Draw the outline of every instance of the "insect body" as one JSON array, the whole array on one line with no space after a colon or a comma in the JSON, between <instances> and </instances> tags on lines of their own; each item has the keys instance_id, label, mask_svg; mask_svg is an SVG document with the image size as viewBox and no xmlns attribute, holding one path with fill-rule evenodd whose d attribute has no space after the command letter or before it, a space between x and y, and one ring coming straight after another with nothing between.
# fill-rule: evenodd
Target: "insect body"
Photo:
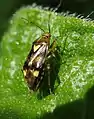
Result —
<instances>
[{"instance_id":1,"label":"insect body","mask_svg":"<svg viewBox=\"0 0 94 119\"><path fill-rule=\"evenodd\" d=\"M55 55L52 55L56 53L57 55L57 52L55 52L55 42L56 44L55 39L51 45L50 44L50 36L51 38L50 30L50 26L48 21L48 27L49 31L48 33L44 33L41 37L34 41L31 49L23 66L23 73L28 85L29 89L35 91L39 88L43 79L43 75L45 74L46 70L50 70L50 66L49 61L51 61L51 63L55 65L56 63L54 64L52 59L56 59L53 56ZM50 73L46 73L49 75L48 78L49 76L48 80L48 84L50 87ZM59 5L58 5L56 10L54 12L59 8L61 4L61 0L60 1ZM44 32L45 32L44 30L35 24L35 26L36 26L42 30ZM28 20L24 18L22 19L26 20L28 23ZM56 77L56 72L55 75L53 74L55 76L54 80ZM52 14L49 14L49 18L50 20L50 15ZM51 73L53 73L53 70L51 70Z\"/></svg>"},{"instance_id":2,"label":"insect body","mask_svg":"<svg viewBox=\"0 0 94 119\"><path fill-rule=\"evenodd\" d=\"M29 89L34 90L34 91L38 89L40 85L42 79L42 75L43 69L45 62L46 58L49 56L50 52L50 37L51 37L50 33L46 33L44 34L38 39L34 41L30 52L24 64L23 69L24 76L26 80L29 87Z\"/></svg>"}]
</instances>

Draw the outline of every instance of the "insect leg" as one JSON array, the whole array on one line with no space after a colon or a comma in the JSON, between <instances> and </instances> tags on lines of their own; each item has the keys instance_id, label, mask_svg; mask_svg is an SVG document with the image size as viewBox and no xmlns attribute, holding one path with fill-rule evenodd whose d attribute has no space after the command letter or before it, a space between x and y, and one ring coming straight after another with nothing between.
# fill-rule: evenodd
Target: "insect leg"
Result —
<instances>
[{"instance_id":1,"label":"insect leg","mask_svg":"<svg viewBox=\"0 0 94 119\"><path fill-rule=\"evenodd\" d=\"M47 54L48 57L53 54L54 54L54 53L56 46L56 40L54 40L49 49L48 56Z\"/></svg>"},{"instance_id":2,"label":"insect leg","mask_svg":"<svg viewBox=\"0 0 94 119\"><path fill-rule=\"evenodd\" d=\"M48 76L48 83L49 93L51 93L51 86L50 73L50 64L48 62L47 66Z\"/></svg>"},{"instance_id":3,"label":"insect leg","mask_svg":"<svg viewBox=\"0 0 94 119\"><path fill-rule=\"evenodd\" d=\"M60 84L60 80L58 75L56 74L58 74L61 62L60 52L60 48L58 45L57 47L56 40L54 40L50 47L49 53L48 56L49 61L50 59L50 63L52 66L51 65L52 70L51 73L52 71L51 75L53 72L54 76L52 76L56 79L57 83L55 84L57 84L55 90ZM51 69L50 68L50 70L51 70Z\"/></svg>"}]
</instances>

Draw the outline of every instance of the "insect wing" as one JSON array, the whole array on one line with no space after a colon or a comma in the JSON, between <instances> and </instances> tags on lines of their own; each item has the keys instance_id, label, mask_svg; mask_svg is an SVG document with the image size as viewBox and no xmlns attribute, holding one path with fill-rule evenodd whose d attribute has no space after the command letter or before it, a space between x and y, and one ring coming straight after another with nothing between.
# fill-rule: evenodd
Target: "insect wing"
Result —
<instances>
[{"instance_id":1,"label":"insect wing","mask_svg":"<svg viewBox=\"0 0 94 119\"><path fill-rule=\"evenodd\" d=\"M48 46L46 43L45 45L43 44L38 48L40 49L37 49L34 53L34 50L31 56L30 60L28 64L28 66L32 68L32 66L35 68L41 68L45 60L46 55L47 57L48 51ZM36 50L34 48L38 47L37 46L35 47L34 45L33 49Z\"/></svg>"},{"instance_id":2,"label":"insect wing","mask_svg":"<svg viewBox=\"0 0 94 119\"><path fill-rule=\"evenodd\" d=\"M46 42L42 42L38 43L36 42L38 41L34 42L31 50L27 58L27 59L24 64L23 69L24 76L28 84L29 89L33 90L37 90L38 87L41 81L41 76L43 65L45 61L45 59L48 53L48 44Z\"/></svg>"}]
</instances>

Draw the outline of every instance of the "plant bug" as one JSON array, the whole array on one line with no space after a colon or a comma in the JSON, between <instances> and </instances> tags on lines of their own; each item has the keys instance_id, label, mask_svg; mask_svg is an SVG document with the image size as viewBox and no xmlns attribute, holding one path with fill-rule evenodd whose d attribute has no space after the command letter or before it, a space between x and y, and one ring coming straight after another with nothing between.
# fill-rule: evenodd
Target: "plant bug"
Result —
<instances>
[{"instance_id":1,"label":"plant bug","mask_svg":"<svg viewBox=\"0 0 94 119\"><path fill-rule=\"evenodd\" d=\"M48 22L48 26L49 32L45 32L44 30L34 23L30 22L30 23L34 24L44 32L45 33L38 38L38 39L33 42L32 47L27 57L25 63L24 61L23 69L23 73L26 81L30 90L37 91L42 85L43 80L46 80L48 82L48 86L50 93L51 91L51 76L53 73L53 69L52 71L51 67L54 68L50 65L55 62L53 62L53 61L58 54L56 50L56 40L53 41L51 45L50 42L51 35L50 30L50 25ZM59 8L61 3L60 3L57 8L56 11ZM27 19L23 18L24 20L28 21ZM49 15L49 20L50 18L50 13ZM56 67L54 67L55 70ZM55 64L53 65L55 66Z\"/></svg>"}]
</instances>

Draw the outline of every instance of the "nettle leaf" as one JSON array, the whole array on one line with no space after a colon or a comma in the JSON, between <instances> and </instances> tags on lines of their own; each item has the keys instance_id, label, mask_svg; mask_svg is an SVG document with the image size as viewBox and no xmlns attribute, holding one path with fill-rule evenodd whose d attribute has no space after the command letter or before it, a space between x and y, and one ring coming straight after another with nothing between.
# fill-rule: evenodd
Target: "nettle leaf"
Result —
<instances>
[{"instance_id":1,"label":"nettle leaf","mask_svg":"<svg viewBox=\"0 0 94 119\"><path fill-rule=\"evenodd\" d=\"M45 10L41 10L36 8L28 7L27 8L23 8L17 11L10 20L9 27L7 31L4 35L1 42L2 46L2 54L0 58L1 63L0 68L1 79L0 82L0 118L5 119L22 119L45 118L53 118L60 119L64 118L69 119L82 119L88 118L93 119L94 117L93 113L94 101L94 25L93 21L86 21L85 19L81 19L73 16L66 16ZM38 98L39 91L35 92L30 92L24 79L23 74L21 70L24 62L32 46L32 42L38 38L43 32L33 24L30 23L30 21L34 22L47 32L48 32L48 21L51 29L51 43L55 38L60 49L60 53L59 54L62 60L59 67L58 66L54 68L56 69L58 68L58 73L56 74L60 80L60 85L55 89L54 94L52 93L41 98L42 99ZM23 18L27 19L29 22L25 21ZM49 12L51 16L49 20Z\"/></svg>"}]
</instances>

